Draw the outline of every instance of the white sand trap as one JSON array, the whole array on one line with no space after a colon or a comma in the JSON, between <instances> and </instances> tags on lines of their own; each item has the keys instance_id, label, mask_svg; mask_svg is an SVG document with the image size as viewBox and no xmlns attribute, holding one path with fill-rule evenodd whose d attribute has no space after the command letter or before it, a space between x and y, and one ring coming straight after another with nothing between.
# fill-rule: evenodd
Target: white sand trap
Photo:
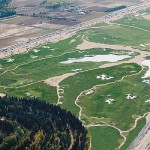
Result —
<instances>
[{"instance_id":1,"label":"white sand trap","mask_svg":"<svg viewBox=\"0 0 150 150\"><path fill-rule=\"evenodd\" d=\"M110 98L108 100L107 98L105 102L109 104L114 104L112 102L116 101L115 100Z\"/></svg>"},{"instance_id":2,"label":"white sand trap","mask_svg":"<svg viewBox=\"0 0 150 150\"><path fill-rule=\"evenodd\" d=\"M31 59L32 57L33 59L39 57L37 56L31 55Z\"/></svg>"},{"instance_id":3,"label":"white sand trap","mask_svg":"<svg viewBox=\"0 0 150 150\"><path fill-rule=\"evenodd\" d=\"M77 62L116 62L120 60L126 59L127 58L131 58L131 56L125 55L119 55L110 54L106 55L97 55L90 57L75 58L68 59L68 60L60 63L65 64L69 64Z\"/></svg>"},{"instance_id":4,"label":"white sand trap","mask_svg":"<svg viewBox=\"0 0 150 150\"><path fill-rule=\"evenodd\" d=\"M149 69L142 78L146 78L150 77L150 60L145 60L141 63L144 65L149 67Z\"/></svg>"},{"instance_id":5,"label":"white sand trap","mask_svg":"<svg viewBox=\"0 0 150 150\"><path fill-rule=\"evenodd\" d=\"M9 58L8 57L7 62L14 62L14 59Z\"/></svg>"},{"instance_id":6,"label":"white sand trap","mask_svg":"<svg viewBox=\"0 0 150 150\"><path fill-rule=\"evenodd\" d=\"M149 103L150 103L150 99L149 99L144 102Z\"/></svg>"},{"instance_id":7,"label":"white sand trap","mask_svg":"<svg viewBox=\"0 0 150 150\"><path fill-rule=\"evenodd\" d=\"M103 74L101 75L99 75L95 78L99 79L104 80L109 80L113 78L113 77Z\"/></svg>"},{"instance_id":8,"label":"white sand trap","mask_svg":"<svg viewBox=\"0 0 150 150\"><path fill-rule=\"evenodd\" d=\"M44 48L51 48L48 46L41 46Z\"/></svg>"},{"instance_id":9,"label":"white sand trap","mask_svg":"<svg viewBox=\"0 0 150 150\"><path fill-rule=\"evenodd\" d=\"M141 82L148 84L150 84L150 79L145 79Z\"/></svg>"},{"instance_id":10,"label":"white sand trap","mask_svg":"<svg viewBox=\"0 0 150 150\"><path fill-rule=\"evenodd\" d=\"M34 49L33 51L36 53L40 51L41 50Z\"/></svg>"},{"instance_id":11,"label":"white sand trap","mask_svg":"<svg viewBox=\"0 0 150 150\"><path fill-rule=\"evenodd\" d=\"M2 97L6 96L6 94L0 93L0 97Z\"/></svg>"},{"instance_id":12,"label":"white sand trap","mask_svg":"<svg viewBox=\"0 0 150 150\"><path fill-rule=\"evenodd\" d=\"M130 94L126 94L126 97L125 98L129 100L133 100L138 97L134 95L133 96Z\"/></svg>"}]
</instances>

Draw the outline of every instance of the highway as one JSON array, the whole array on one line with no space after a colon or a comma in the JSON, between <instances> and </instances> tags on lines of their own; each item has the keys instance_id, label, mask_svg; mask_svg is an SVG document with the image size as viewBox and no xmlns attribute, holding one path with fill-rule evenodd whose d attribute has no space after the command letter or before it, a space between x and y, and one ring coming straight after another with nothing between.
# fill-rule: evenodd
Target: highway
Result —
<instances>
[{"instance_id":1,"label":"highway","mask_svg":"<svg viewBox=\"0 0 150 150\"><path fill-rule=\"evenodd\" d=\"M139 12L137 11L143 10L150 7L150 1L146 2L145 2L135 5L136 6L131 6L124 9L119 10L114 12L112 12L104 16L94 19L81 23L76 25L59 30L58 30L54 32L31 39L26 40L28 41L23 42L10 46L0 49L0 53L3 54L9 53L13 53L13 51L16 51L22 48L30 48L43 43L50 41L56 37L60 36L60 37L66 34L76 32L82 29L84 29L99 23L107 22L111 21L116 20L123 17L124 16L129 14Z\"/></svg>"},{"instance_id":2,"label":"highway","mask_svg":"<svg viewBox=\"0 0 150 150\"><path fill-rule=\"evenodd\" d=\"M146 123L146 124L138 135L136 139L132 142L128 149L129 150L135 150L135 148L139 143L144 136L147 132L149 129L150 131L150 121ZM150 149L150 145L148 148L148 150Z\"/></svg>"}]
</instances>

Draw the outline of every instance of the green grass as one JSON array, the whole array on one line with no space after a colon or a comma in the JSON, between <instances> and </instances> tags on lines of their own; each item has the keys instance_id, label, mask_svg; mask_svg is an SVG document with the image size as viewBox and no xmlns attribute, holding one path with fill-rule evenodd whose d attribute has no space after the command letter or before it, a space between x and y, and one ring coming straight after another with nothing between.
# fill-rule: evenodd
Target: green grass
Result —
<instances>
[{"instance_id":1,"label":"green grass","mask_svg":"<svg viewBox=\"0 0 150 150\"><path fill-rule=\"evenodd\" d=\"M115 23L119 23L119 24L132 26L140 28L147 30L149 30L150 32L150 20L147 20L141 17L136 17L132 15L128 15L130 16L127 16L119 20L115 21Z\"/></svg>"},{"instance_id":2,"label":"green grass","mask_svg":"<svg viewBox=\"0 0 150 150\"><path fill-rule=\"evenodd\" d=\"M91 27L102 27L110 25L109 24L102 22L104 23L99 23Z\"/></svg>"},{"instance_id":3,"label":"green grass","mask_svg":"<svg viewBox=\"0 0 150 150\"><path fill-rule=\"evenodd\" d=\"M146 9L138 12L141 14L145 13L150 14L150 9L148 8Z\"/></svg>"},{"instance_id":4,"label":"green grass","mask_svg":"<svg viewBox=\"0 0 150 150\"><path fill-rule=\"evenodd\" d=\"M143 30L125 26L113 25L109 25L105 23L95 25L96 28L86 29L78 32L73 36L55 43L48 43L35 47L24 53L11 56L14 61L12 62L7 62L8 59L0 59L0 74L6 70L15 68L15 66L20 65L19 67L0 76L0 86L6 86L6 88L0 87L0 92L5 93L9 96L26 97L35 97L48 102L56 104L58 99L56 89L55 87L51 87L43 83L41 80L71 72L76 69L82 69L82 71L75 75L66 79L59 84L64 90L64 94L61 94L62 98L59 100L63 102L61 106L66 109L69 110L77 116L79 112L79 108L74 104L77 97L82 91L87 90L96 85L100 85L118 80L119 80L124 76L133 74L139 72L142 68L136 64L124 64L108 68L98 69L100 65L107 63L107 62L96 63L94 62L74 63L70 64L61 64L60 62L68 60L70 58L78 58L83 57L86 55L111 54L128 54L128 51L118 51L110 49L102 50L104 49L91 49L84 51L80 51L75 47L82 43L82 36L84 35L89 41L108 44L118 44L139 47L140 44L149 43L150 33ZM93 94L86 96L83 93L78 103L83 109L81 119L87 124L91 122L95 123L95 124L104 122L115 125L121 129L124 130L130 129L134 122L132 115L142 115L149 110L149 104L145 103L144 100L148 99L150 91L149 85L142 83L141 75L143 77L144 71L140 74L132 77L128 77L120 82L98 88ZM117 130L110 127L91 127L89 130L92 136L92 150L113 150L118 147L122 139ZM117 23L133 26L149 30L150 21L141 18L137 19L131 15L117 21ZM121 149L126 149L134 139L144 125L145 121L146 120L142 119L138 122L137 128L130 132L127 138L127 141ZM104 81L96 78L97 75L101 75L103 73L114 77L112 80ZM138 96L135 101L129 101L125 99L125 94L129 93ZM105 101L108 96L109 95L116 100L113 105L108 105ZM27 84L32 84L27 86L15 88ZM35 49L39 50L36 54ZM32 56L37 56L36 58L32 58ZM144 50L148 50L147 46ZM33 82L41 81L38 83ZM82 19L88 19L87 17ZM44 48L45 45L48 48ZM91 118L93 117L99 117L97 118Z\"/></svg>"},{"instance_id":5,"label":"green grass","mask_svg":"<svg viewBox=\"0 0 150 150\"><path fill-rule=\"evenodd\" d=\"M110 120L109 124L116 124L114 125L122 130L126 130L130 129L133 125L134 124L134 120L131 115L143 115L144 113L149 111L149 104L144 102L149 98L150 89L148 84L143 83L141 77L145 72L146 70L141 73L141 74L128 77L121 81L113 84L97 88L93 94L87 96L85 95L81 96L79 101L79 105L83 108L82 113L88 117L84 120L88 123L88 119L87 118L93 117L97 117L99 118L103 117ZM128 100L125 98L126 94L130 94L138 96L135 100ZM104 101L108 98L112 98L115 99L115 103L114 101L112 105L110 105ZM84 115L83 118L81 119L84 119Z\"/></svg>"},{"instance_id":6,"label":"green grass","mask_svg":"<svg viewBox=\"0 0 150 150\"><path fill-rule=\"evenodd\" d=\"M79 32L83 32L88 39L90 41L99 43L112 44L118 44L132 46L139 46L141 44L145 43L149 43L150 32L144 32L145 31L129 27L116 25L111 25L113 26L107 26L104 28L89 29L81 31ZM143 35L143 31L144 33Z\"/></svg>"},{"instance_id":7,"label":"green grass","mask_svg":"<svg viewBox=\"0 0 150 150\"><path fill-rule=\"evenodd\" d=\"M38 82L40 83L35 83L35 84L19 88L7 88L6 91L5 91L8 96L23 97L29 98L30 97L36 97L42 100L44 100L51 103L55 103L56 105L57 101L58 98L57 95L56 87L53 87L49 86L42 82Z\"/></svg>"},{"instance_id":8,"label":"green grass","mask_svg":"<svg viewBox=\"0 0 150 150\"><path fill-rule=\"evenodd\" d=\"M146 119L144 118L143 118L139 120L137 124L136 128L129 132L129 136L128 134L127 139L125 143L121 148L121 150L126 150L137 136L138 136L139 133L142 129L146 123Z\"/></svg>"},{"instance_id":9,"label":"green grass","mask_svg":"<svg viewBox=\"0 0 150 150\"><path fill-rule=\"evenodd\" d=\"M115 81L121 79L123 76L133 74L132 70L133 71L135 71L134 73L138 72L142 69L141 68L139 65L133 64L122 64L122 65L100 69L97 69L79 73L64 80L60 83L61 88L63 88L64 88L64 91L65 91L62 99L60 100L64 103L63 104L62 106L68 110L72 111L73 113L77 114L79 110L78 109L75 105L74 103L77 97L82 91L87 90L98 84L103 84ZM101 80L96 78L97 76L103 74L111 75L113 78L114 79L106 80ZM85 107L89 108L91 105L89 102L88 105ZM65 88L63 86L64 86L67 85ZM94 110L92 111L96 111L98 110ZM88 103L86 102L85 102L86 104ZM93 109L95 109L94 107Z\"/></svg>"},{"instance_id":10,"label":"green grass","mask_svg":"<svg viewBox=\"0 0 150 150\"><path fill-rule=\"evenodd\" d=\"M92 138L91 143L91 150L114 150L118 148L120 144L123 139L120 135L118 131L115 129L111 127L91 127L90 126L89 131L91 135L91 140Z\"/></svg>"},{"instance_id":11,"label":"green grass","mask_svg":"<svg viewBox=\"0 0 150 150\"><path fill-rule=\"evenodd\" d=\"M0 87L0 93L4 93L5 92L4 88Z\"/></svg>"},{"instance_id":12,"label":"green grass","mask_svg":"<svg viewBox=\"0 0 150 150\"><path fill-rule=\"evenodd\" d=\"M80 35L74 35L74 36L64 40L62 40L56 43L50 43L44 44L34 48L30 49L30 51L20 54L17 54L10 57L11 59L15 59L13 60L15 61L7 63L7 59L0 59L0 63L1 65L0 67L4 68L5 70L7 69L11 69L18 65L23 64L30 62L31 62L44 58L48 56L58 56L66 52L71 52L75 50L77 45L81 43L82 41L80 37ZM73 39L75 39L75 42L70 43L70 41ZM34 59L30 56L34 55L32 56L39 56L35 58ZM36 50L35 49L40 51L36 53L33 51ZM45 48L42 46L45 46L49 48Z\"/></svg>"},{"instance_id":13,"label":"green grass","mask_svg":"<svg viewBox=\"0 0 150 150\"><path fill-rule=\"evenodd\" d=\"M125 54L127 55L129 51L118 51L110 49L105 49L105 51L102 49L88 49L90 50L82 51L83 52L76 50L72 52L61 55L57 57L47 58L41 60L23 64L11 72L10 71L5 73L5 74L0 75L0 85L5 86L9 86L13 87L20 86L20 83L23 82L24 84L28 84L32 82L35 82L40 80L44 80L51 77L56 76L70 72L75 69L82 69L82 71L85 70L90 69L97 68L101 65L108 62L98 62L100 63L92 62L75 63L69 64L62 64L61 62L68 60L70 58L79 58L83 57L87 55L95 55L102 54L100 55L107 54L114 54L118 55L121 54Z\"/></svg>"}]
</instances>

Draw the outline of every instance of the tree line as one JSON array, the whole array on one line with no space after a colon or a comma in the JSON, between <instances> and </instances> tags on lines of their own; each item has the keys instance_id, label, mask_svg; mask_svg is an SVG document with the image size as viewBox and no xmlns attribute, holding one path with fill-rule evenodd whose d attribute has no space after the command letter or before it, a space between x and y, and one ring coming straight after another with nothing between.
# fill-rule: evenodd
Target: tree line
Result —
<instances>
[{"instance_id":1,"label":"tree line","mask_svg":"<svg viewBox=\"0 0 150 150\"><path fill-rule=\"evenodd\" d=\"M26 150L24 149L33 150L66 150L70 148L73 150L85 150L89 149L90 138L89 134L84 126L83 126L81 121L77 118L70 112L60 108L59 106L53 105L46 102L34 98L32 99L18 98L11 97L7 97L0 98L0 150L7 150L11 149L16 150Z\"/></svg>"},{"instance_id":2,"label":"tree line","mask_svg":"<svg viewBox=\"0 0 150 150\"><path fill-rule=\"evenodd\" d=\"M11 16L16 14L16 9L12 7L9 7L9 5L11 2L11 0L0 0L0 18Z\"/></svg>"},{"instance_id":3,"label":"tree line","mask_svg":"<svg viewBox=\"0 0 150 150\"><path fill-rule=\"evenodd\" d=\"M128 6L123 5L122 6L114 7L116 8L111 8L105 11L106 12L112 12L120 10L126 8Z\"/></svg>"}]
</instances>

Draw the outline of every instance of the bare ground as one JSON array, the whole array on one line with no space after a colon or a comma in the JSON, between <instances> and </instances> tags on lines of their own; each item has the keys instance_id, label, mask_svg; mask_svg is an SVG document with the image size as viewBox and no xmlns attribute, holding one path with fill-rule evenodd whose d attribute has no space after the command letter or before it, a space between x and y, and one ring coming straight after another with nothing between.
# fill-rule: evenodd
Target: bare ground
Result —
<instances>
[{"instance_id":1,"label":"bare ground","mask_svg":"<svg viewBox=\"0 0 150 150\"><path fill-rule=\"evenodd\" d=\"M129 46L117 45L104 44L91 42L89 41L83 40L83 44L82 42L81 44L77 46L77 49L84 50L94 48L108 48L118 50L125 50L138 51Z\"/></svg>"},{"instance_id":2,"label":"bare ground","mask_svg":"<svg viewBox=\"0 0 150 150\"><path fill-rule=\"evenodd\" d=\"M45 83L51 86L59 87L59 83L65 79L76 74L77 73L68 73L66 74L65 74L58 76L53 77L48 79L44 81Z\"/></svg>"},{"instance_id":3,"label":"bare ground","mask_svg":"<svg viewBox=\"0 0 150 150\"><path fill-rule=\"evenodd\" d=\"M149 20L150 20L150 14L146 15L144 15L143 18Z\"/></svg>"},{"instance_id":4,"label":"bare ground","mask_svg":"<svg viewBox=\"0 0 150 150\"><path fill-rule=\"evenodd\" d=\"M2 97L6 96L6 94L0 93L0 97Z\"/></svg>"}]
</instances>

